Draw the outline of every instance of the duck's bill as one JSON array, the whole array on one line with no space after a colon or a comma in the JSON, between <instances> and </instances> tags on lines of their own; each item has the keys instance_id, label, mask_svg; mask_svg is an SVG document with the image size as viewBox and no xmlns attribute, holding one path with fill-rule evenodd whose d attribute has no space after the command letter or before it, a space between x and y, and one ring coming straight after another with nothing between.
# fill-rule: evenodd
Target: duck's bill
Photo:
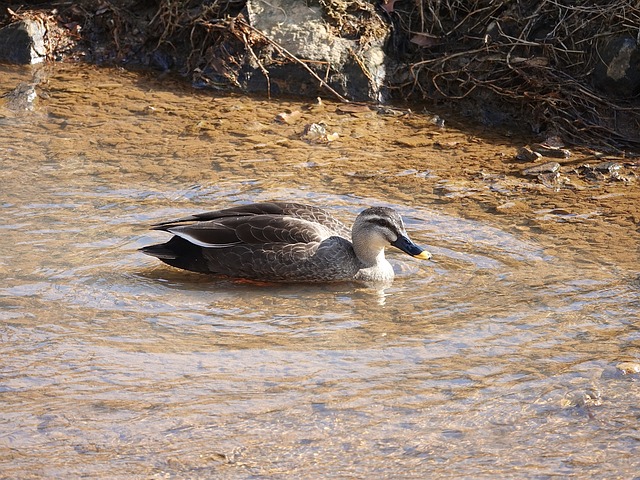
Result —
<instances>
[{"instance_id":1,"label":"duck's bill","mask_svg":"<svg viewBox=\"0 0 640 480\"><path fill-rule=\"evenodd\" d=\"M426 260L430 259L432 255L427 251L423 249L410 240L408 237L400 235L395 242L391 244L406 253L416 258Z\"/></svg>"}]
</instances>

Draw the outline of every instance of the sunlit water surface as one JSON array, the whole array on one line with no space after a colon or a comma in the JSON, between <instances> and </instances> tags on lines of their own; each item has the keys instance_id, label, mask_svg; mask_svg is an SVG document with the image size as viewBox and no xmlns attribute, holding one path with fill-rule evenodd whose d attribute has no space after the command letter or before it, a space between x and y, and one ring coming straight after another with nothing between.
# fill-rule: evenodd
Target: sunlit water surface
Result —
<instances>
[{"instance_id":1,"label":"sunlit water surface","mask_svg":"<svg viewBox=\"0 0 640 480\"><path fill-rule=\"evenodd\" d=\"M391 160L382 148L317 145L297 139L302 127L280 126L274 116L295 104L197 92L132 74L65 66L46 72L41 89L47 94L31 112L4 107L0 121L0 198L2 255L0 259L0 476L4 478L157 478L346 477L354 478L637 477L640 465L640 393L637 373L624 373L619 364L640 361L638 271L633 266L567 254L543 236L522 238L486 222L459 218L431 200L419 174L404 198L358 184L358 174L345 177L332 173L330 161L368 152L378 169ZM399 275L385 290L355 285L256 285L180 272L136 251L167 236L147 229L153 222L220 207L266 199L298 200L329 208L347 223L366 205L389 205L401 210L412 238L432 251L435 262L422 262L388 251ZM4 67L0 74L3 92L31 79L31 71ZM372 120L380 130L403 129L402 123L383 117Z\"/></svg>"}]
</instances>

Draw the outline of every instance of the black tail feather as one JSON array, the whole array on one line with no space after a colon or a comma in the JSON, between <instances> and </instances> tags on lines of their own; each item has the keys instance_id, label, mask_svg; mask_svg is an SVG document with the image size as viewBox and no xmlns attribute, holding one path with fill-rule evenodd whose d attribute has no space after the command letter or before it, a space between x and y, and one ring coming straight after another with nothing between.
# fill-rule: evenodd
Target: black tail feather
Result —
<instances>
[{"instance_id":1,"label":"black tail feather","mask_svg":"<svg viewBox=\"0 0 640 480\"><path fill-rule=\"evenodd\" d=\"M158 258L167 264L175 267L196 272L200 272L209 273L205 260L202 254L202 248L187 241L175 235L171 240L163 244L159 244L147 246L140 249L142 253Z\"/></svg>"}]
</instances>

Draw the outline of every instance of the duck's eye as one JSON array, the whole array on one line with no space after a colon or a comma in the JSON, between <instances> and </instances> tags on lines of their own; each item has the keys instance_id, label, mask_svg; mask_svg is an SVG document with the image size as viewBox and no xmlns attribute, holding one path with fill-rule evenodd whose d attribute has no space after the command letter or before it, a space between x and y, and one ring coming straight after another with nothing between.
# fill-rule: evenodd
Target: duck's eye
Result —
<instances>
[{"instance_id":1,"label":"duck's eye","mask_svg":"<svg viewBox=\"0 0 640 480\"><path fill-rule=\"evenodd\" d=\"M391 224L387 220L380 218L375 218L377 219L373 219L372 222L384 228L386 228L392 231L393 231L393 228Z\"/></svg>"}]
</instances>

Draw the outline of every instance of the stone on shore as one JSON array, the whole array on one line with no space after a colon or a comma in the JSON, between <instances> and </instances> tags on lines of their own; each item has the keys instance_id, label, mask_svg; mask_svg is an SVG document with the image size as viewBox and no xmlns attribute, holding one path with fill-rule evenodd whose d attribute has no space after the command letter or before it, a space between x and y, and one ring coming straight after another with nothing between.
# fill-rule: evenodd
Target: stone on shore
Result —
<instances>
[{"instance_id":1,"label":"stone on shore","mask_svg":"<svg viewBox=\"0 0 640 480\"><path fill-rule=\"evenodd\" d=\"M20 64L34 64L44 61L46 54L45 36L46 32L45 26L37 20L25 19L13 23L0 29L0 61L5 61Z\"/></svg>"},{"instance_id":2,"label":"stone on shore","mask_svg":"<svg viewBox=\"0 0 640 480\"><path fill-rule=\"evenodd\" d=\"M370 20L373 25L366 38L346 38L337 34L337 29L331 29L320 4L315 0L304 2L297 0L273 0L269 2L258 0L247 0L247 9L251 25L264 34L273 42L303 62L308 68L295 61L288 62L263 60L265 56L258 54L263 67L267 70L272 90L276 93L300 94L310 96L323 90L318 80L311 75L308 69L312 70L339 94L351 100L366 101L382 101L384 96L383 86L386 70L386 58L383 45L389 33L389 26L376 16L372 16ZM266 78L259 65L253 65L244 82L249 90L264 90ZM272 45L261 50L263 54L272 49Z\"/></svg>"}]
</instances>

